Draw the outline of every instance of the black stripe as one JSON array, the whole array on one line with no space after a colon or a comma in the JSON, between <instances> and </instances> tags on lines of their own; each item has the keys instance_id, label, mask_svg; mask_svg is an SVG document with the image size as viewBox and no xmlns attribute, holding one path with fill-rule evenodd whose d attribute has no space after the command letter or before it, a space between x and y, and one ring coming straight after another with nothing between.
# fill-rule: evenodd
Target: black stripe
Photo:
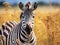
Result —
<instances>
[{"instance_id":1,"label":"black stripe","mask_svg":"<svg viewBox=\"0 0 60 45\"><path fill-rule=\"evenodd\" d=\"M30 35L30 34L32 30L32 29L27 23L25 30L28 35Z\"/></svg>"},{"instance_id":2,"label":"black stripe","mask_svg":"<svg viewBox=\"0 0 60 45\"><path fill-rule=\"evenodd\" d=\"M29 39L26 37L21 33L22 37L24 37L25 39Z\"/></svg>"},{"instance_id":3,"label":"black stripe","mask_svg":"<svg viewBox=\"0 0 60 45\"><path fill-rule=\"evenodd\" d=\"M24 13L21 13L20 18L25 18L21 15Z\"/></svg>"},{"instance_id":4,"label":"black stripe","mask_svg":"<svg viewBox=\"0 0 60 45\"><path fill-rule=\"evenodd\" d=\"M15 26L14 23L10 22L13 26Z\"/></svg>"},{"instance_id":5,"label":"black stripe","mask_svg":"<svg viewBox=\"0 0 60 45\"><path fill-rule=\"evenodd\" d=\"M5 29L5 25L2 25L2 29L4 30Z\"/></svg>"},{"instance_id":6,"label":"black stripe","mask_svg":"<svg viewBox=\"0 0 60 45\"><path fill-rule=\"evenodd\" d=\"M7 25L12 28L12 27L7 21L6 23Z\"/></svg>"},{"instance_id":7,"label":"black stripe","mask_svg":"<svg viewBox=\"0 0 60 45\"><path fill-rule=\"evenodd\" d=\"M8 37L6 37L6 45L8 45Z\"/></svg>"},{"instance_id":8,"label":"black stripe","mask_svg":"<svg viewBox=\"0 0 60 45\"><path fill-rule=\"evenodd\" d=\"M33 39L29 42L31 43L35 40Z\"/></svg>"},{"instance_id":9,"label":"black stripe","mask_svg":"<svg viewBox=\"0 0 60 45\"><path fill-rule=\"evenodd\" d=\"M26 34L22 29L22 31L26 36Z\"/></svg>"},{"instance_id":10,"label":"black stripe","mask_svg":"<svg viewBox=\"0 0 60 45\"><path fill-rule=\"evenodd\" d=\"M6 36L9 36L4 32L3 31L4 36L8 37Z\"/></svg>"},{"instance_id":11,"label":"black stripe","mask_svg":"<svg viewBox=\"0 0 60 45\"><path fill-rule=\"evenodd\" d=\"M6 29L9 33L10 31L10 30L7 26Z\"/></svg>"},{"instance_id":12,"label":"black stripe","mask_svg":"<svg viewBox=\"0 0 60 45\"><path fill-rule=\"evenodd\" d=\"M18 35L18 29L17 32L17 39L18 37L19 33Z\"/></svg>"},{"instance_id":13,"label":"black stripe","mask_svg":"<svg viewBox=\"0 0 60 45\"><path fill-rule=\"evenodd\" d=\"M2 35L2 30L0 28L0 35Z\"/></svg>"},{"instance_id":14,"label":"black stripe","mask_svg":"<svg viewBox=\"0 0 60 45\"><path fill-rule=\"evenodd\" d=\"M7 36L6 38L6 45L7 45Z\"/></svg>"},{"instance_id":15,"label":"black stripe","mask_svg":"<svg viewBox=\"0 0 60 45\"><path fill-rule=\"evenodd\" d=\"M25 43L25 41L20 38L20 41L23 43Z\"/></svg>"}]
</instances>

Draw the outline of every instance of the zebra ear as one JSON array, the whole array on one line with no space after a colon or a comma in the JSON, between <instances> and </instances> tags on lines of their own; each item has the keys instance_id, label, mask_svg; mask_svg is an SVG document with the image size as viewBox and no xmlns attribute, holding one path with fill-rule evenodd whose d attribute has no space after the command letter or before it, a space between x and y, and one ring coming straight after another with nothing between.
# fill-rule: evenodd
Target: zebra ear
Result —
<instances>
[{"instance_id":1,"label":"zebra ear","mask_svg":"<svg viewBox=\"0 0 60 45\"><path fill-rule=\"evenodd\" d=\"M19 7L22 11L24 6L22 2L19 3Z\"/></svg>"},{"instance_id":2,"label":"zebra ear","mask_svg":"<svg viewBox=\"0 0 60 45\"><path fill-rule=\"evenodd\" d=\"M35 10L36 9L38 5L36 1L32 6L32 10Z\"/></svg>"}]
</instances>

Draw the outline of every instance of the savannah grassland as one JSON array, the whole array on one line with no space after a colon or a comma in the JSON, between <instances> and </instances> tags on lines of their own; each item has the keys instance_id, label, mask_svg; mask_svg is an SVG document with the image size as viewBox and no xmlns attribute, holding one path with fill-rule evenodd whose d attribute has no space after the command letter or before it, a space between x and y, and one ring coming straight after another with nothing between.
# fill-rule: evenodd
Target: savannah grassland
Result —
<instances>
[{"instance_id":1,"label":"savannah grassland","mask_svg":"<svg viewBox=\"0 0 60 45\"><path fill-rule=\"evenodd\" d=\"M36 35L37 40L37 44L35 45L60 45L60 7L56 6L58 7L46 6L41 6L43 7L39 6L38 7L35 11L33 11L35 15L35 16L34 20L35 18L34 22L35 21L34 25L35 23L34 27L34 31ZM14 21L14 20L18 22L20 22L20 15L22 11L17 7L11 8L7 8L9 7L1 8L0 6L0 27L4 22L9 21Z\"/></svg>"}]
</instances>

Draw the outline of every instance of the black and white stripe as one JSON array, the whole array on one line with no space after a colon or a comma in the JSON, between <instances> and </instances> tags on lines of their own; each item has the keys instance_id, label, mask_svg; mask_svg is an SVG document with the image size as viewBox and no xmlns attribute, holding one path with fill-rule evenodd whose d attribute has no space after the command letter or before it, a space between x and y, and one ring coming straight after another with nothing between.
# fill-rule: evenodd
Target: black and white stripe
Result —
<instances>
[{"instance_id":1,"label":"black and white stripe","mask_svg":"<svg viewBox=\"0 0 60 45\"><path fill-rule=\"evenodd\" d=\"M8 45L8 42L10 37L9 37L11 30L12 32L12 28L14 28L17 24L17 22L13 21L14 22L10 21L6 21L8 22L3 23L1 28L0 29L0 35L2 36L3 35L4 36L3 45Z\"/></svg>"},{"instance_id":2,"label":"black and white stripe","mask_svg":"<svg viewBox=\"0 0 60 45\"><path fill-rule=\"evenodd\" d=\"M32 31L28 33L27 34L27 30L26 32L22 27L21 30L20 37L21 45L27 45L27 44L31 45L35 45L36 39L34 32ZM27 28L26 27L26 29L27 29Z\"/></svg>"}]
</instances>

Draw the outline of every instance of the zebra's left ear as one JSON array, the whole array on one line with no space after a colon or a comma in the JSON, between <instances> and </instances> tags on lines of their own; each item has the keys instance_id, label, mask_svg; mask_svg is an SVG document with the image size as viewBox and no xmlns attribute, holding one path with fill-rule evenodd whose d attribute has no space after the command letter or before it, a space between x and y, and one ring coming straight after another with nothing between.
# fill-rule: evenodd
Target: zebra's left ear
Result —
<instances>
[{"instance_id":1,"label":"zebra's left ear","mask_svg":"<svg viewBox=\"0 0 60 45\"><path fill-rule=\"evenodd\" d=\"M22 2L19 3L19 8L22 10L24 10L24 6Z\"/></svg>"},{"instance_id":2,"label":"zebra's left ear","mask_svg":"<svg viewBox=\"0 0 60 45\"><path fill-rule=\"evenodd\" d=\"M36 9L38 5L36 1L32 6L32 10L35 10Z\"/></svg>"}]
</instances>

